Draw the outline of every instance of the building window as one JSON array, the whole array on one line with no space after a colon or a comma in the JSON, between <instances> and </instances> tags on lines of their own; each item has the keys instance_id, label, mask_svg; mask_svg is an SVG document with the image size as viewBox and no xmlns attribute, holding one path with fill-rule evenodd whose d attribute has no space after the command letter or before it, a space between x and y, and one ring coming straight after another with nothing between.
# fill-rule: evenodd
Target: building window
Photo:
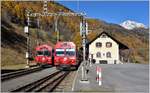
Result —
<instances>
[{"instance_id":1,"label":"building window","mask_svg":"<svg viewBox=\"0 0 150 93\"><path fill-rule=\"evenodd\" d=\"M109 52L106 53L107 58L111 58L111 53Z\"/></svg>"},{"instance_id":2,"label":"building window","mask_svg":"<svg viewBox=\"0 0 150 93\"><path fill-rule=\"evenodd\" d=\"M101 57L101 53L99 52L98 51L96 55L98 59L98 57Z\"/></svg>"},{"instance_id":3,"label":"building window","mask_svg":"<svg viewBox=\"0 0 150 93\"><path fill-rule=\"evenodd\" d=\"M96 47L102 47L102 43L101 42L97 42L96 45Z\"/></svg>"},{"instance_id":4,"label":"building window","mask_svg":"<svg viewBox=\"0 0 150 93\"><path fill-rule=\"evenodd\" d=\"M101 38L106 38L108 36L106 34L102 34Z\"/></svg>"},{"instance_id":5,"label":"building window","mask_svg":"<svg viewBox=\"0 0 150 93\"><path fill-rule=\"evenodd\" d=\"M110 42L106 42L106 47L108 48L112 47L112 43Z\"/></svg>"}]
</instances>

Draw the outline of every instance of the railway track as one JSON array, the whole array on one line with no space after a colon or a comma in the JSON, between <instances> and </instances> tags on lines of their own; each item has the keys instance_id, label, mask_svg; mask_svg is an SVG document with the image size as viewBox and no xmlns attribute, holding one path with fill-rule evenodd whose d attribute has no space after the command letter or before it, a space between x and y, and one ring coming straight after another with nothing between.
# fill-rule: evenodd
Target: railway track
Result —
<instances>
[{"instance_id":1,"label":"railway track","mask_svg":"<svg viewBox=\"0 0 150 93\"><path fill-rule=\"evenodd\" d=\"M71 71L61 83L52 91L55 92L71 92L72 91L72 87L75 75L76 75L76 72L72 71Z\"/></svg>"},{"instance_id":2,"label":"railway track","mask_svg":"<svg viewBox=\"0 0 150 93\"><path fill-rule=\"evenodd\" d=\"M52 92L57 86L58 85L59 85L70 72L68 70L67 72L61 71L55 71L55 72L41 79L31 83L19 88L13 90L10 92Z\"/></svg>"},{"instance_id":3,"label":"railway track","mask_svg":"<svg viewBox=\"0 0 150 93\"><path fill-rule=\"evenodd\" d=\"M42 70L43 69L45 68L37 67L37 68L25 69L26 70L17 71L9 73L3 74L1 76L1 81L10 80L8 79L16 78L20 76L24 75L38 71Z\"/></svg>"}]
</instances>

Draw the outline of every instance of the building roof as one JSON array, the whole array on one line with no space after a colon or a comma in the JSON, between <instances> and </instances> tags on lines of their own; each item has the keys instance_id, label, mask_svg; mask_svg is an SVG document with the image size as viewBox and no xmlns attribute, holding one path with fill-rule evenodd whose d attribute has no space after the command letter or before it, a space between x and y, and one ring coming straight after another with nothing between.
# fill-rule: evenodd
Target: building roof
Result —
<instances>
[{"instance_id":1,"label":"building roof","mask_svg":"<svg viewBox=\"0 0 150 93\"><path fill-rule=\"evenodd\" d=\"M98 38L103 34L105 34L113 40L119 44L119 49L130 49L128 47L114 38L107 33L103 31L102 33L101 33L91 41L86 45L89 45Z\"/></svg>"}]
</instances>

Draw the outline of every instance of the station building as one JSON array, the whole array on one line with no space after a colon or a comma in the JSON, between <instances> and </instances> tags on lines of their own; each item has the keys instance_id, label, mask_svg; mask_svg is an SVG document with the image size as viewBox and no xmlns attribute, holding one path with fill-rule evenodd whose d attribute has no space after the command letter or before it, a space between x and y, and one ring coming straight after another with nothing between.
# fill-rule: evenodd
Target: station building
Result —
<instances>
[{"instance_id":1,"label":"station building","mask_svg":"<svg viewBox=\"0 0 150 93\"><path fill-rule=\"evenodd\" d=\"M120 42L118 41L107 33L105 32L103 32L101 33L90 42L89 42L87 46L88 46L88 55L89 59L96 62L96 63L105 64L117 64L125 62L129 62L129 56L130 52L128 47Z\"/></svg>"}]
</instances>

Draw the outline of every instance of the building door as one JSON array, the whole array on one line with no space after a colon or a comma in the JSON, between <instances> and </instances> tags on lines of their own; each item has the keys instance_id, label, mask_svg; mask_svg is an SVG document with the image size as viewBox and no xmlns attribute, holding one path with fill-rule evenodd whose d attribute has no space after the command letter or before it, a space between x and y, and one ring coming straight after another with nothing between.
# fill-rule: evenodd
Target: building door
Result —
<instances>
[{"instance_id":1,"label":"building door","mask_svg":"<svg viewBox=\"0 0 150 93\"><path fill-rule=\"evenodd\" d=\"M102 64L107 64L108 63L107 60L99 60L99 63Z\"/></svg>"}]
</instances>

